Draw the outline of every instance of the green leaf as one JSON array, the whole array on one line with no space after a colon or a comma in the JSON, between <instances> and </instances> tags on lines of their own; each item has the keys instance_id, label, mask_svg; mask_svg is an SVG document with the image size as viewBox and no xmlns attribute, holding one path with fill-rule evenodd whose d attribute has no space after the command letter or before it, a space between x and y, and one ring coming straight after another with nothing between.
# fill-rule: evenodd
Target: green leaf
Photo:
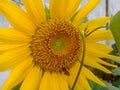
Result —
<instances>
[{"instance_id":1,"label":"green leaf","mask_svg":"<svg viewBox=\"0 0 120 90\"><path fill-rule=\"evenodd\" d=\"M106 87L103 87L94 82L90 80L89 81L90 85L92 88L92 90L120 90L120 88L113 86L112 84L107 82L108 81L102 80L106 85Z\"/></svg>"},{"instance_id":2,"label":"green leaf","mask_svg":"<svg viewBox=\"0 0 120 90\"><path fill-rule=\"evenodd\" d=\"M113 35L116 42L116 45L119 52L120 54L120 10L112 19L110 25L110 29Z\"/></svg>"},{"instance_id":3,"label":"green leaf","mask_svg":"<svg viewBox=\"0 0 120 90\"><path fill-rule=\"evenodd\" d=\"M120 78L114 82L113 81L113 85L119 88L120 88Z\"/></svg>"},{"instance_id":4,"label":"green leaf","mask_svg":"<svg viewBox=\"0 0 120 90\"><path fill-rule=\"evenodd\" d=\"M94 82L90 80L89 79L89 83L92 88L92 90L110 90L108 89L109 88L103 87Z\"/></svg>"},{"instance_id":5,"label":"green leaf","mask_svg":"<svg viewBox=\"0 0 120 90\"><path fill-rule=\"evenodd\" d=\"M120 67L112 70L112 74L116 76L116 75L120 75Z\"/></svg>"},{"instance_id":6,"label":"green leaf","mask_svg":"<svg viewBox=\"0 0 120 90\"><path fill-rule=\"evenodd\" d=\"M113 61L115 65L116 63L119 67L120 65L120 60L115 60Z\"/></svg>"},{"instance_id":7,"label":"green leaf","mask_svg":"<svg viewBox=\"0 0 120 90\"><path fill-rule=\"evenodd\" d=\"M45 11L47 19L47 20L50 19L51 19L49 7L48 9L47 5L45 5Z\"/></svg>"},{"instance_id":8,"label":"green leaf","mask_svg":"<svg viewBox=\"0 0 120 90\"><path fill-rule=\"evenodd\" d=\"M118 88L112 85L112 84L105 81L104 81L106 84L108 88L108 90L120 90L120 88Z\"/></svg>"}]
</instances>

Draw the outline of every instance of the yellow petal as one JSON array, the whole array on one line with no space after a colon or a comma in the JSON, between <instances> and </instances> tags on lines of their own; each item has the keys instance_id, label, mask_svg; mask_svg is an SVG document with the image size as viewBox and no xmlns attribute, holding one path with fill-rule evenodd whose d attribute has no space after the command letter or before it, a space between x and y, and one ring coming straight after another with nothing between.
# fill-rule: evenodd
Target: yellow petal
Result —
<instances>
[{"instance_id":1,"label":"yellow petal","mask_svg":"<svg viewBox=\"0 0 120 90\"><path fill-rule=\"evenodd\" d=\"M112 47L105 44L93 43L87 43L86 48L88 49L86 50L99 52L105 53L109 53L114 49Z\"/></svg>"},{"instance_id":2,"label":"yellow petal","mask_svg":"<svg viewBox=\"0 0 120 90\"><path fill-rule=\"evenodd\" d=\"M114 40L114 39L110 30L96 30L96 31L89 35L86 40L88 41L86 42L92 42L106 40Z\"/></svg>"},{"instance_id":3,"label":"yellow petal","mask_svg":"<svg viewBox=\"0 0 120 90\"><path fill-rule=\"evenodd\" d=\"M23 60L30 55L31 52L30 51L28 47L26 46L22 47L21 47L8 51L7 51L3 53L1 53L0 58L0 71L3 71L9 69L13 67L19 63Z\"/></svg>"},{"instance_id":4,"label":"yellow petal","mask_svg":"<svg viewBox=\"0 0 120 90\"><path fill-rule=\"evenodd\" d=\"M1 0L0 3L0 13L7 18L7 19L11 24L11 25L17 29L27 33L27 34L31 34L30 35L34 32L35 28L34 24L30 21L28 17L22 9L18 6L7 0Z\"/></svg>"},{"instance_id":5,"label":"yellow petal","mask_svg":"<svg viewBox=\"0 0 120 90\"><path fill-rule=\"evenodd\" d=\"M28 73L29 71L30 73L30 69L31 70L33 65L32 60L32 58L28 58L22 62L12 70L9 77L8 78L5 82L2 88L2 90L10 90L15 86L22 82L22 81L26 76Z\"/></svg>"},{"instance_id":6,"label":"yellow petal","mask_svg":"<svg viewBox=\"0 0 120 90\"><path fill-rule=\"evenodd\" d=\"M97 59L97 62L103 65L109 66L112 67L117 68L117 65L111 64L100 59Z\"/></svg>"},{"instance_id":7,"label":"yellow petal","mask_svg":"<svg viewBox=\"0 0 120 90\"><path fill-rule=\"evenodd\" d=\"M32 70L30 72L26 77L22 84L22 85L20 89L21 90L38 90L39 88L40 81L41 79L42 73L40 69L40 67L36 66L34 66Z\"/></svg>"},{"instance_id":8,"label":"yellow petal","mask_svg":"<svg viewBox=\"0 0 120 90\"><path fill-rule=\"evenodd\" d=\"M39 90L69 90L67 83L65 80L63 75L55 73L45 72L41 81Z\"/></svg>"},{"instance_id":9,"label":"yellow petal","mask_svg":"<svg viewBox=\"0 0 120 90\"><path fill-rule=\"evenodd\" d=\"M61 9L60 11L61 6L64 2L64 0L50 0L50 14L52 18L54 18L58 16L60 16L60 13Z\"/></svg>"},{"instance_id":10,"label":"yellow petal","mask_svg":"<svg viewBox=\"0 0 120 90\"><path fill-rule=\"evenodd\" d=\"M59 8L59 12L58 11L56 12L57 16L60 16L60 17L65 17L66 8L68 7L68 4L69 4L70 0L59 0L58 4L59 6L58 7ZM55 0L54 0L55 1ZM57 0L56 1L57 1ZM57 13L58 12L58 13Z\"/></svg>"},{"instance_id":11,"label":"yellow petal","mask_svg":"<svg viewBox=\"0 0 120 90\"><path fill-rule=\"evenodd\" d=\"M68 77L70 87L72 87L76 77L77 76L80 65L80 63L78 61L70 70L70 74L69 79Z\"/></svg>"},{"instance_id":12,"label":"yellow petal","mask_svg":"<svg viewBox=\"0 0 120 90\"><path fill-rule=\"evenodd\" d=\"M113 60L120 60L120 56L111 55L103 52L95 51L87 50L87 54L91 56L95 57L99 58L97 57L101 58L105 58Z\"/></svg>"},{"instance_id":13,"label":"yellow petal","mask_svg":"<svg viewBox=\"0 0 120 90\"><path fill-rule=\"evenodd\" d=\"M38 26L43 22L46 21L46 16L43 3L42 0L23 0L23 2L28 14L33 22Z\"/></svg>"},{"instance_id":14,"label":"yellow petal","mask_svg":"<svg viewBox=\"0 0 120 90\"><path fill-rule=\"evenodd\" d=\"M81 74L83 73L81 73L78 79L76 86L78 85L82 87L83 89L84 90L92 90L86 78L84 78L86 77Z\"/></svg>"},{"instance_id":15,"label":"yellow petal","mask_svg":"<svg viewBox=\"0 0 120 90\"><path fill-rule=\"evenodd\" d=\"M75 90L91 90L91 88L87 80L87 78L93 81L96 80L95 82L96 82L101 85L100 85L105 86L105 84L99 80L92 72L91 72L86 68L83 65L81 73L75 86ZM79 65L81 64L77 63L76 66L72 68L73 73L78 71L79 68ZM73 75L72 75L72 73L70 74L70 76L72 78ZM76 77L76 75L77 73L75 73L75 77ZM75 78L73 80L72 82L74 82ZM72 87L71 85L70 87ZM75 68L75 67L77 67ZM71 75L72 75L72 76Z\"/></svg>"},{"instance_id":16,"label":"yellow petal","mask_svg":"<svg viewBox=\"0 0 120 90\"><path fill-rule=\"evenodd\" d=\"M82 68L82 72L81 72L83 76L84 76L89 79L95 82L104 87L106 86L103 82L98 79L91 71L84 67Z\"/></svg>"},{"instance_id":17,"label":"yellow petal","mask_svg":"<svg viewBox=\"0 0 120 90\"><path fill-rule=\"evenodd\" d=\"M67 77L64 76L66 75L60 74L55 74L58 76L56 78L59 85L59 90L69 90L69 86L67 81ZM54 78L54 77L53 76L53 78ZM55 90L56 90L56 89L55 88Z\"/></svg>"},{"instance_id":18,"label":"yellow petal","mask_svg":"<svg viewBox=\"0 0 120 90\"><path fill-rule=\"evenodd\" d=\"M11 40L21 42L30 42L31 40L31 38L16 30L11 28L0 28L0 40Z\"/></svg>"},{"instance_id":19,"label":"yellow petal","mask_svg":"<svg viewBox=\"0 0 120 90\"><path fill-rule=\"evenodd\" d=\"M99 56L97 57L93 55L87 53L87 57L88 59L92 59L92 61L97 63L100 64L112 67L116 68L117 66L118 65L111 64L101 59L100 58ZM87 63L87 60L86 61Z\"/></svg>"},{"instance_id":20,"label":"yellow petal","mask_svg":"<svg viewBox=\"0 0 120 90\"><path fill-rule=\"evenodd\" d=\"M9 44L3 43L1 44L0 45L0 51L5 51L18 48L24 46L28 45L26 44Z\"/></svg>"},{"instance_id":21,"label":"yellow petal","mask_svg":"<svg viewBox=\"0 0 120 90\"><path fill-rule=\"evenodd\" d=\"M58 83L55 83L55 81L54 80L56 79L54 78L53 82L51 81L52 79L50 72L45 72L41 80L40 87L39 87L39 90L59 90ZM53 85L51 86L51 84ZM55 87L57 88L55 89ZM53 88L52 88L53 87Z\"/></svg>"},{"instance_id":22,"label":"yellow petal","mask_svg":"<svg viewBox=\"0 0 120 90\"><path fill-rule=\"evenodd\" d=\"M107 22L108 24L108 21L111 19L108 17L101 17L103 18L92 19L94 20L89 20L88 22L81 24L79 28L81 30L83 30L88 29L86 30L88 33L97 29L104 26Z\"/></svg>"},{"instance_id":23,"label":"yellow petal","mask_svg":"<svg viewBox=\"0 0 120 90\"><path fill-rule=\"evenodd\" d=\"M87 80L87 78L93 81L98 83L99 84L103 86L105 86L105 84L101 81L91 72L86 68L83 66L82 69L81 73L78 79L77 83L75 87L75 90L91 90L91 89ZM73 84L77 74L78 70L80 66L80 65L79 61L78 64L77 62L75 66L71 68L70 72L70 76L69 81L72 81L70 82L70 86L71 88ZM72 79L72 77L73 77L73 78Z\"/></svg>"},{"instance_id":24,"label":"yellow petal","mask_svg":"<svg viewBox=\"0 0 120 90\"><path fill-rule=\"evenodd\" d=\"M64 17L70 19L75 13L79 5L82 0L50 0L50 13L52 18L59 16L60 17Z\"/></svg>"},{"instance_id":25,"label":"yellow petal","mask_svg":"<svg viewBox=\"0 0 120 90\"><path fill-rule=\"evenodd\" d=\"M87 16L96 6L100 1L101 0L89 0L87 4L86 2L86 5L82 7L76 16L74 21L72 22L75 24L77 24Z\"/></svg>"},{"instance_id":26,"label":"yellow petal","mask_svg":"<svg viewBox=\"0 0 120 90\"><path fill-rule=\"evenodd\" d=\"M75 90L86 90L80 86L81 85L76 85L75 88Z\"/></svg>"},{"instance_id":27,"label":"yellow petal","mask_svg":"<svg viewBox=\"0 0 120 90\"><path fill-rule=\"evenodd\" d=\"M82 68L82 71L75 86L75 90L91 90L91 89L87 81L83 75L82 76L82 72L84 72ZM70 71L69 81L70 85L71 89L73 85L73 84L75 81L75 79L78 73L78 69L80 68L80 64L78 61L75 65L75 66L72 67ZM83 67L84 67L84 66L83 65ZM87 72L86 71L86 73L87 73Z\"/></svg>"},{"instance_id":28,"label":"yellow petal","mask_svg":"<svg viewBox=\"0 0 120 90\"><path fill-rule=\"evenodd\" d=\"M67 10L63 13L65 13L66 18L70 19L75 13L80 4L82 0L69 0L69 2L67 8L64 8ZM68 0L63 0L66 1Z\"/></svg>"},{"instance_id":29,"label":"yellow petal","mask_svg":"<svg viewBox=\"0 0 120 90\"><path fill-rule=\"evenodd\" d=\"M50 0L50 14L52 18L59 17L63 17L64 18L66 14L65 15L66 11L66 7L67 8L70 1L71 0ZM67 18L67 17L66 16L66 18Z\"/></svg>"},{"instance_id":30,"label":"yellow petal","mask_svg":"<svg viewBox=\"0 0 120 90\"><path fill-rule=\"evenodd\" d=\"M98 61L92 60L96 58L88 57L86 56L84 62L84 64L95 68L105 72L106 73L111 73L111 71L106 68L98 63L96 62Z\"/></svg>"}]
</instances>

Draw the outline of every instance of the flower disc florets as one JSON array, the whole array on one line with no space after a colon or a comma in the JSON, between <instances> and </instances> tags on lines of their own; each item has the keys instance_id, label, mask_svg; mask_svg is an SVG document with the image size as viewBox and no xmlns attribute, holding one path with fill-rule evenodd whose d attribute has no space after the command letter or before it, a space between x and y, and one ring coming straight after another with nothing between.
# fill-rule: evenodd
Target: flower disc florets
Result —
<instances>
[{"instance_id":1,"label":"flower disc florets","mask_svg":"<svg viewBox=\"0 0 120 90\"><path fill-rule=\"evenodd\" d=\"M78 59L81 53L81 44L82 40L80 34L79 32L78 34L78 30L71 22L61 18L57 18L49 20L46 22L42 23L38 29L36 29L36 30L31 43L32 55L34 58L34 62L39 65L41 69L50 71L51 72L63 72L67 74L67 73L69 70L75 63Z\"/></svg>"}]
</instances>

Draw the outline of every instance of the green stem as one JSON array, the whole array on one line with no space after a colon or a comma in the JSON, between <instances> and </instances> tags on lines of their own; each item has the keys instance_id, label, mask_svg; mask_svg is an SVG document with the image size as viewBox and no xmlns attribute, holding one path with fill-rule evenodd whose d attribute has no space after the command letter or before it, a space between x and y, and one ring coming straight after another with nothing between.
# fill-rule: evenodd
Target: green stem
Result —
<instances>
[{"instance_id":1,"label":"green stem","mask_svg":"<svg viewBox=\"0 0 120 90\"><path fill-rule=\"evenodd\" d=\"M71 90L74 90L76 84L81 73L82 67L84 63L84 61L86 50L86 37L81 34L83 41L83 50L82 61L80 63L80 68L79 69L75 80Z\"/></svg>"},{"instance_id":2,"label":"green stem","mask_svg":"<svg viewBox=\"0 0 120 90\"><path fill-rule=\"evenodd\" d=\"M106 9L105 7L106 11L106 16L109 16L109 0L106 0ZM106 30L110 29L109 28L109 24L107 22L106 26Z\"/></svg>"}]
</instances>

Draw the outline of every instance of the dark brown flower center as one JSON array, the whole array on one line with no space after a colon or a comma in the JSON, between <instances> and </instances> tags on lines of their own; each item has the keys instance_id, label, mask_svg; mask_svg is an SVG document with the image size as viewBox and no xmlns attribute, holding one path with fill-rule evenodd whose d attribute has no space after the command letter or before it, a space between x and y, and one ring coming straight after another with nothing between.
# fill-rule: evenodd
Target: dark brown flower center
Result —
<instances>
[{"instance_id":1,"label":"dark brown flower center","mask_svg":"<svg viewBox=\"0 0 120 90\"><path fill-rule=\"evenodd\" d=\"M31 45L32 55L34 59L35 64L39 65L41 69L46 70L52 72L62 72L67 73L72 66L73 66L80 56L81 54L81 44L82 40L80 34L79 35L78 30L71 22L64 19L58 18L54 18L56 19L52 19L42 24L41 25L35 32L35 33L32 39Z\"/></svg>"}]
</instances>

